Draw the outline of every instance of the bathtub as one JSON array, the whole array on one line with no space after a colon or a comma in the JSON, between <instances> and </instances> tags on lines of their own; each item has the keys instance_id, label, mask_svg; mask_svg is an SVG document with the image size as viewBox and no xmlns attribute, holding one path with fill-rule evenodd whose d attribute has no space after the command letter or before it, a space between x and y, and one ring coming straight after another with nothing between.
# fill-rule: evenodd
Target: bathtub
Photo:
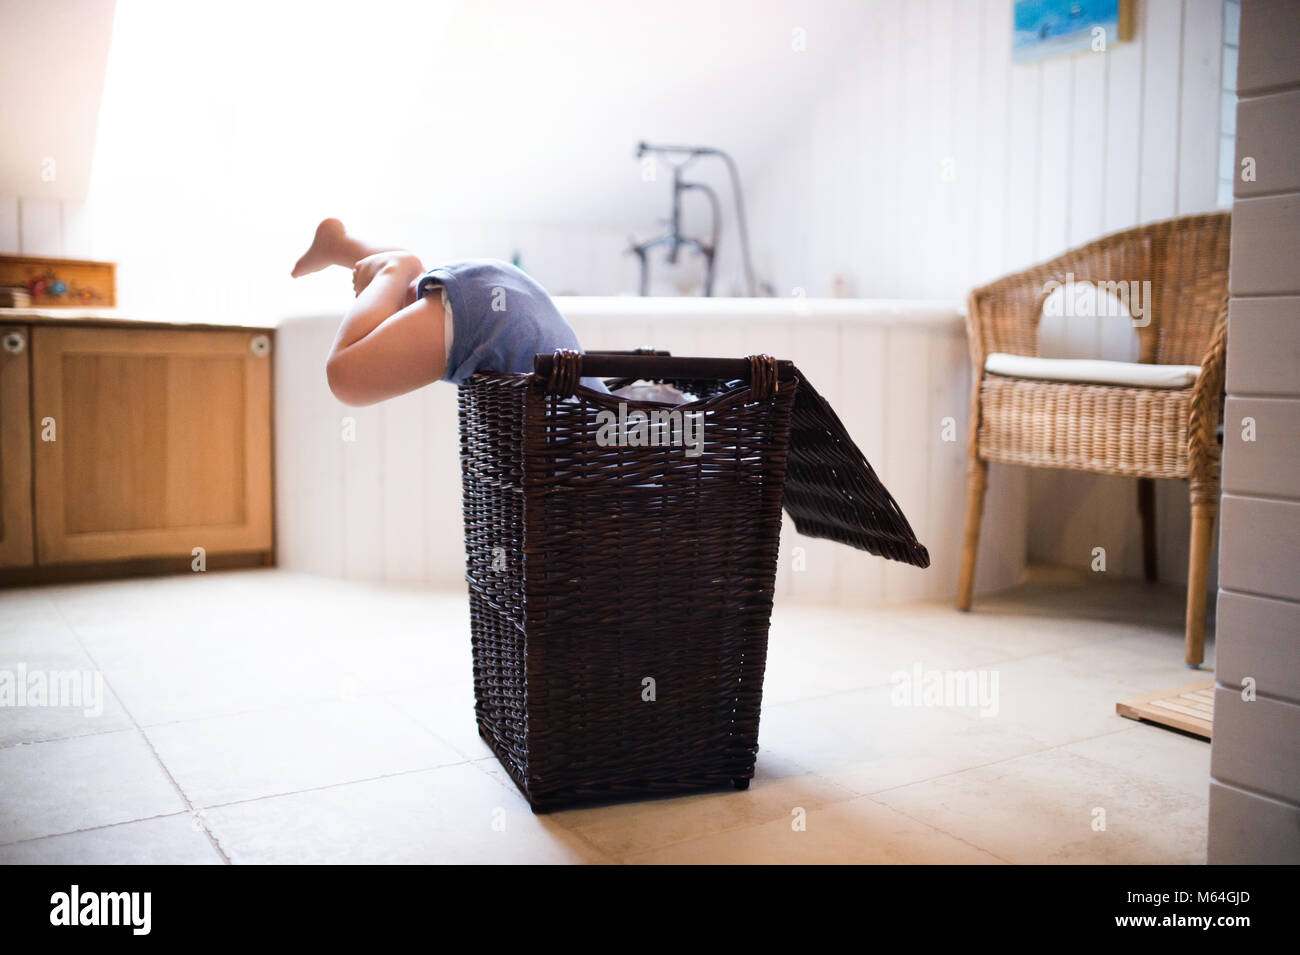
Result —
<instances>
[{"instance_id":1,"label":"bathtub","mask_svg":"<svg viewBox=\"0 0 1300 955\"><path fill-rule=\"evenodd\" d=\"M957 303L845 299L733 299L598 297L556 298L586 349L625 349L649 344L681 355L740 356L759 351L793 360L831 403L933 556L926 571L895 564L831 542L804 538L784 522L776 599L852 607L954 595L964 515L965 454L970 372L961 305ZM340 315L290 316L277 329L275 364L276 545L278 565L287 569L342 578L426 582L437 587L463 589L456 391L443 383L374 407L349 409L331 397L323 369ZM994 467L983 524L977 590L983 593L1016 585L1025 573L1027 514L1024 471Z\"/></svg>"}]
</instances>

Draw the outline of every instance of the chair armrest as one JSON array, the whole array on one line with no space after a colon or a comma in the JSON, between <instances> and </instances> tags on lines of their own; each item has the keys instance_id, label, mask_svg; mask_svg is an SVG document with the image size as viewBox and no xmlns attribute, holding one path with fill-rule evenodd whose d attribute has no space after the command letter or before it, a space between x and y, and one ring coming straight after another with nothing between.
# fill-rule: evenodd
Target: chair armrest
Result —
<instances>
[{"instance_id":1,"label":"chair armrest","mask_svg":"<svg viewBox=\"0 0 1300 955\"><path fill-rule=\"evenodd\" d=\"M1160 267L1153 258L1154 250L1166 240L1157 238L1186 220L1171 220L1108 235L1068 250L1056 257L972 290L967 314L973 359L981 370L983 357L992 351L1035 357L1038 349L1038 328L1042 307L1050 291L1047 283L1062 283L1068 280L1098 282L1153 278L1153 269ZM1142 360L1149 361L1154 357L1156 327L1139 328L1139 338L1143 340Z\"/></svg>"},{"instance_id":2,"label":"chair armrest","mask_svg":"<svg viewBox=\"0 0 1300 955\"><path fill-rule=\"evenodd\" d=\"M1042 285L1046 281L1045 266L1040 265L1007 276L973 290L969 293L966 314L967 335L972 365L970 415L968 427L968 460L973 468L979 459L979 432L982 414L981 401L981 387L984 376L984 365L987 355L995 351L1032 356L1037 355L1037 327L1043 300Z\"/></svg>"},{"instance_id":3,"label":"chair armrest","mask_svg":"<svg viewBox=\"0 0 1300 955\"><path fill-rule=\"evenodd\" d=\"M1226 354L1228 301L1226 295L1220 305L1209 346L1201 362L1201 371L1192 389L1188 435L1192 501L1194 505L1203 500L1207 504L1214 504L1218 496L1220 451L1217 434L1223 408Z\"/></svg>"},{"instance_id":4,"label":"chair armrest","mask_svg":"<svg viewBox=\"0 0 1300 955\"><path fill-rule=\"evenodd\" d=\"M966 320L972 360L977 378L981 374L985 357L994 351L1035 357L1038 348L1037 333L1042 306L1047 294L1044 287L1059 271L1059 260L1053 260L1007 276L972 290L969 296Z\"/></svg>"}]
</instances>

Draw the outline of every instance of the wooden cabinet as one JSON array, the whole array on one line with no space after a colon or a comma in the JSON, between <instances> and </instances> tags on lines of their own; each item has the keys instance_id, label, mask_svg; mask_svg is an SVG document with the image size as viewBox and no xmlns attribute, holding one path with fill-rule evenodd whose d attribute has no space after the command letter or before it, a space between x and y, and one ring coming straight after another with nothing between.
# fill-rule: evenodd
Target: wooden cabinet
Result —
<instances>
[{"instance_id":1,"label":"wooden cabinet","mask_svg":"<svg viewBox=\"0 0 1300 955\"><path fill-rule=\"evenodd\" d=\"M33 314L25 323L18 314L0 326L0 583L20 583L74 576L114 574L129 569L162 570L188 568L198 547L219 566L270 562L272 546L271 337L259 329L140 325L126 322L82 322Z\"/></svg>"},{"instance_id":2,"label":"wooden cabinet","mask_svg":"<svg viewBox=\"0 0 1300 955\"><path fill-rule=\"evenodd\" d=\"M61 325L33 326L31 337L31 413L36 559L38 565L148 557L188 557L200 546L206 554L270 552L272 536L270 349L268 335L252 330L172 329Z\"/></svg>"},{"instance_id":3,"label":"wooden cabinet","mask_svg":"<svg viewBox=\"0 0 1300 955\"><path fill-rule=\"evenodd\" d=\"M31 443L29 400L29 330L24 326L0 326L0 568L31 566L34 560L32 525Z\"/></svg>"}]
</instances>

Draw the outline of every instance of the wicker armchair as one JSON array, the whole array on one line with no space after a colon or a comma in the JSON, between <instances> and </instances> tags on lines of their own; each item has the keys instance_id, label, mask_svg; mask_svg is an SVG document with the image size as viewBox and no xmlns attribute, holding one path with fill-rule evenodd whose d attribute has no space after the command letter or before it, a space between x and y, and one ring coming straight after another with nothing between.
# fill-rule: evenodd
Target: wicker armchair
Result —
<instances>
[{"instance_id":1,"label":"wicker armchair","mask_svg":"<svg viewBox=\"0 0 1300 955\"><path fill-rule=\"evenodd\" d=\"M1163 221L1107 236L1039 265L971 291L967 319L974 376L968 450L967 514L957 607L969 610L989 462L1087 471L1138 478L1138 508L1143 522L1144 570L1149 579L1155 576L1153 479L1176 479L1190 482L1192 517L1185 632L1187 664L1195 667L1203 661L1206 586L1219 491L1220 455L1218 432L1223 402L1230 222L1227 212ZM1064 282L1069 272L1077 282L1150 281L1149 324L1137 328L1140 363L1200 365L1194 384L1184 388L1149 388L1010 377L984 371L988 354L1037 355L1039 321L1051 281Z\"/></svg>"}]
</instances>

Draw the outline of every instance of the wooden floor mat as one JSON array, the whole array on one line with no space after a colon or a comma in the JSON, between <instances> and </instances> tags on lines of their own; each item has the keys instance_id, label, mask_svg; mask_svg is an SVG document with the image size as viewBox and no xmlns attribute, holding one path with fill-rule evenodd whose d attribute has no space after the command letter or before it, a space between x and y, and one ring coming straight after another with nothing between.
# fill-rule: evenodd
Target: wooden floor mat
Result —
<instances>
[{"instance_id":1,"label":"wooden floor mat","mask_svg":"<svg viewBox=\"0 0 1300 955\"><path fill-rule=\"evenodd\" d=\"M1121 701L1116 704L1116 710L1119 715L1132 719L1151 722L1180 730L1207 739L1212 737L1214 680L1206 680L1173 689L1156 692Z\"/></svg>"}]
</instances>

